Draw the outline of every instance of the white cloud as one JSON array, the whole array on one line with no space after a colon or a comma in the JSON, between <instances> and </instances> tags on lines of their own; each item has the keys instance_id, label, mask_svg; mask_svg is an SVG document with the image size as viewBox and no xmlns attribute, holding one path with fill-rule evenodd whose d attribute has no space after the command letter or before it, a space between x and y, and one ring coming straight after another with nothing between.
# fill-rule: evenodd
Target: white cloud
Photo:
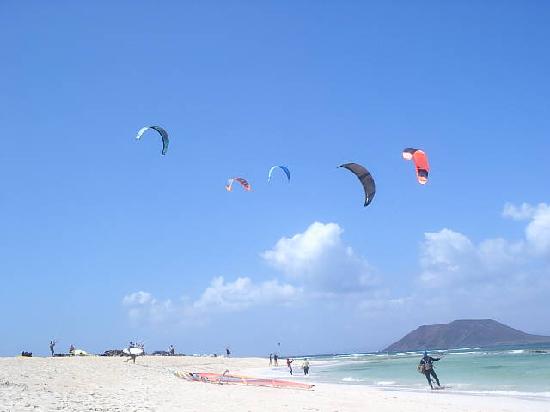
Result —
<instances>
[{"instance_id":1,"label":"white cloud","mask_svg":"<svg viewBox=\"0 0 550 412\"><path fill-rule=\"evenodd\" d=\"M341 238L343 231L338 224L314 222L303 233L299 233L289 238L282 237L271 250L263 252L261 256L269 263L287 276L307 286L312 290L331 291L336 292L355 291L371 286L374 282L373 271L365 259L356 255L352 248L344 244Z\"/></svg>"},{"instance_id":2,"label":"white cloud","mask_svg":"<svg viewBox=\"0 0 550 412\"><path fill-rule=\"evenodd\" d=\"M123 299L123 304L127 306L136 305L141 305L145 304L150 303L153 299L151 294L143 291L138 291L140 292L135 292L125 296Z\"/></svg>"},{"instance_id":3,"label":"white cloud","mask_svg":"<svg viewBox=\"0 0 550 412\"><path fill-rule=\"evenodd\" d=\"M525 232L526 238L534 253L550 257L550 206L546 204L539 204L533 213L531 220L527 226Z\"/></svg>"},{"instance_id":4,"label":"white cloud","mask_svg":"<svg viewBox=\"0 0 550 412\"><path fill-rule=\"evenodd\" d=\"M129 317L134 321L139 321L145 318L152 322L164 321L170 314L174 313L177 309L173 302L169 299L162 301L155 299L150 293L142 291L129 294L124 297L122 302L128 309Z\"/></svg>"},{"instance_id":5,"label":"white cloud","mask_svg":"<svg viewBox=\"0 0 550 412\"><path fill-rule=\"evenodd\" d=\"M518 206L508 203L504 207L502 214L505 217L511 218L515 220L530 220L525 230L525 237L531 252L535 254L550 256L550 205L542 203L535 206L525 203Z\"/></svg>"},{"instance_id":6,"label":"white cloud","mask_svg":"<svg viewBox=\"0 0 550 412\"><path fill-rule=\"evenodd\" d=\"M268 281L256 282L247 277L240 277L233 281L227 281L222 277L215 277L197 298L176 301L156 299L150 292L140 291L129 294L123 298L123 305L127 307L130 317L136 320L145 320L155 322L170 320L190 321L207 318L214 313L244 311L253 307L280 305L288 305L320 299L334 299L342 293L356 292L357 296L356 302L367 297L367 293L376 290L370 287L374 282L372 271L366 260L356 255L352 248L344 244L341 237L343 232L339 225L332 223L326 224L315 222L304 231L289 238L281 238L272 249L261 254L264 260L280 270L297 284L284 283L276 279Z\"/></svg>"},{"instance_id":7,"label":"white cloud","mask_svg":"<svg viewBox=\"0 0 550 412\"><path fill-rule=\"evenodd\" d=\"M545 256L550 256L550 207L544 203L534 206L525 203L518 207L510 204L505 205L502 215L517 220L530 219L525 229L525 238L515 241L511 241L500 238L486 239L476 245L467 237L463 234L446 229L433 233L426 233L422 245L420 264L422 271L419 279L427 286L435 286L450 285L463 286L485 282L501 283L506 281L531 278L543 264L538 257Z\"/></svg>"},{"instance_id":8,"label":"white cloud","mask_svg":"<svg viewBox=\"0 0 550 412\"><path fill-rule=\"evenodd\" d=\"M397 287L390 290L381 282L374 287L373 270L365 259L344 242L342 228L336 223L313 223L303 232L278 240L274 246L261 254L262 258L288 278L287 283L277 279L260 282L247 277L241 277L228 281L221 277L214 278L204 290L192 299L172 301L158 299L146 291L134 292L124 297L123 302L132 318L157 322L163 321L198 322L208 321L215 314L244 311L254 308L297 304L312 309L322 300L324 308L345 309L364 317L375 319L382 314L394 320L407 319L415 313L422 323L427 313L451 319L457 317L493 316L497 314L514 315L515 307L532 308L540 306L550 288L550 272L547 259L550 255L550 207L545 204L516 206L507 203L501 216L519 221L524 220L524 235L515 240L500 238L489 238L476 242L464 234L445 228L439 231L424 234L419 257L419 275L408 284L405 275Z\"/></svg>"},{"instance_id":9,"label":"white cloud","mask_svg":"<svg viewBox=\"0 0 550 412\"><path fill-rule=\"evenodd\" d=\"M487 239L476 245L469 238L462 234L448 229L433 233L425 233L425 237L421 247L421 254L420 263L422 271L420 277L425 286L432 287L438 287L446 285L470 286L482 282L502 280L515 274L519 264L523 261L523 252L524 248L522 242L512 243L502 239Z\"/></svg>"},{"instance_id":10,"label":"white cloud","mask_svg":"<svg viewBox=\"0 0 550 412\"><path fill-rule=\"evenodd\" d=\"M476 250L471 240L464 235L446 228L434 233L425 233L422 248L420 261L422 269L421 279L427 286L439 286L446 283L450 283L472 275L471 268L475 265L476 255Z\"/></svg>"},{"instance_id":11,"label":"white cloud","mask_svg":"<svg viewBox=\"0 0 550 412\"><path fill-rule=\"evenodd\" d=\"M510 218L514 220L526 220L532 217L534 213L535 209L534 207L526 203L521 204L520 206L516 206L510 203L506 203L504 207L502 212L502 216L505 217Z\"/></svg>"},{"instance_id":12,"label":"white cloud","mask_svg":"<svg viewBox=\"0 0 550 412\"><path fill-rule=\"evenodd\" d=\"M245 277L241 277L233 282L225 282L223 277L216 277L211 283L198 300L194 302L192 306L194 309L207 310L237 311L246 309L252 306L272 304L274 303L287 304L295 301L302 291L289 284L280 284L277 280L267 281L256 285L250 278Z\"/></svg>"},{"instance_id":13,"label":"white cloud","mask_svg":"<svg viewBox=\"0 0 550 412\"><path fill-rule=\"evenodd\" d=\"M132 293L123 297L122 304L127 307L130 318L136 321L149 321L153 323L158 323L168 320L175 320L184 321L207 315L214 312L231 312L242 311L254 306L280 304L287 305L293 303L301 296L302 290L287 284L281 284L276 280L268 281L256 284L249 278L241 277L232 282L225 282L222 276L213 279L211 283L196 301L190 301L184 298L175 303L171 300L158 300L150 293L142 291Z\"/></svg>"},{"instance_id":14,"label":"white cloud","mask_svg":"<svg viewBox=\"0 0 550 412\"><path fill-rule=\"evenodd\" d=\"M495 272L505 270L525 261L524 254L525 246L523 241L511 242L501 238L483 240L478 246L477 252L481 263L486 270L490 272Z\"/></svg>"}]
</instances>

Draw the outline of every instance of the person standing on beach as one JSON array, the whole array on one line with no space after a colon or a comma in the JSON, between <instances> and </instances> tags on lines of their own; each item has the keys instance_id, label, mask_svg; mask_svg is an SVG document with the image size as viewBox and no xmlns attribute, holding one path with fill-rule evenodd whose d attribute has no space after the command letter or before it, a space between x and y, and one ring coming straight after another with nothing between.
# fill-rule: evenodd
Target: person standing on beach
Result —
<instances>
[{"instance_id":1,"label":"person standing on beach","mask_svg":"<svg viewBox=\"0 0 550 412\"><path fill-rule=\"evenodd\" d=\"M309 374L309 370L310 366L308 359L306 358L303 363L302 366L304 373L304 375L308 375Z\"/></svg>"},{"instance_id":2,"label":"person standing on beach","mask_svg":"<svg viewBox=\"0 0 550 412\"><path fill-rule=\"evenodd\" d=\"M269 366L272 366L273 360L273 356L270 352L269 359Z\"/></svg>"},{"instance_id":3,"label":"person standing on beach","mask_svg":"<svg viewBox=\"0 0 550 412\"><path fill-rule=\"evenodd\" d=\"M169 354L172 356L176 355L175 354L175 347L172 345L170 345L169 348Z\"/></svg>"},{"instance_id":4,"label":"person standing on beach","mask_svg":"<svg viewBox=\"0 0 550 412\"><path fill-rule=\"evenodd\" d=\"M279 354L275 353L273 358L274 360L274 366L277 367L278 367L278 355Z\"/></svg>"},{"instance_id":5,"label":"person standing on beach","mask_svg":"<svg viewBox=\"0 0 550 412\"><path fill-rule=\"evenodd\" d=\"M55 340L51 340L49 346L51 353L52 358L54 355L54 349L56 342Z\"/></svg>"},{"instance_id":6,"label":"person standing on beach","mask_svg":"<svg viewBox=\"0 0 550 412\"><path fill-rule=\"evenodd\" d=\"M287 365L289 369L290 375L293 375L292 364L293 360L289 358L287 358L286 361Z\"/></svg>"},{"instance_id":7,"label":"person standing on beach","mask_svg":"<svg viewBox=\"0 0 550 412\"><path fill-rule=\"evenodd\" d=\"M132 360L134 364L135 364L137 356L138 355L134 353L130 353L129 358L125 361L127 362L131 360Z\"/></svg>"},{"instance_id":8,"label":"person standing on beach","mask_svg":"<svg viewBox=\"0 0 550 412\"><path fill-rule=\"evenodd\" d=\"M426 350L422 359L421 359L418 367L420 372L424 374L432 390L434 389L432 383L431 377L435 378L438 387L441 387L440 382L437 375L434 370L433 366L433 362L440 360L442 358L434 358L428 355Z\"/></svg>"},{"instance_id":9,"label":"person standing on beach","mask_svg":"<svg viewBox=\"0 0 550 412\"><path fill-rule=\"evenodd\" d=\"M226 349L226 357L227 357L229 358L231 353L229 348L227 346Z\"/></svg>"}]
</instances>

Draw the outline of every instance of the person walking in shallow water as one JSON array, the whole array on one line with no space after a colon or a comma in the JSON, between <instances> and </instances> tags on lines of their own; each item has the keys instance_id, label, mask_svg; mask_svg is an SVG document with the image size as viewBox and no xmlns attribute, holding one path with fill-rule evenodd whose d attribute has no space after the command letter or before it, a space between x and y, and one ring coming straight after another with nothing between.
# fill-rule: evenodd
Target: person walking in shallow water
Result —
<instances>
[{"instance_id":1,"label":"person walking in shallow water","mask_svg":"<svg viewBox=\"0 0 550 412\"><path fill-rule=\"evenodd\" d=\"M290 375L293 375L292 364L293 360L289 358L287 358L286 361L287 365L289 369Z\"/></svg>"},{"instance_id":2,"label":"person walking in shallow water","mask_svg":"<svg viewBox=\"0 0 550 412\"><path fill-rule=\"evenodd\" d=\"M269 366L272 366L273 360L273 356L270 352L269 359Z\"/></svg>"},{"instance_id":3,"label":"person walking in shallow water","mask_svg":"<svg viewBox=\"0 0 550 412\"><path fill-rule=\"evenodd\" d=\"M302 366L304 373L304 375L308 375L309 374L309 370L310 366L309 362L307 358L306 357L302 365Z\"/></svg>"},{"instance_id":4,"label":"person walking in shallow water","mask_svg":"<svg viewBox=\"0 0 550 412\"><path fill-rule=\"evenodd\" d=\"M275 353L273 358L274 360L274 366L277 367L278 367L278 355L279 354Z\"/></svg>"},{"instance_id":5,"label":"person walking in shallow water","mask_svg":"<svg viewBox=\"0 0 550 412\"><path fill-rule=\"evenodd\" d=\"M441 387L440 382L437 375L434 370L433 366L433 362L441 360L441 358L434 358L428 355L426 350L423 357L420 361L418 368L420 372L424 374L432 390L434 389L431 378L433 377L437 383L438 387Z\"/></svg>"}]
</instances>

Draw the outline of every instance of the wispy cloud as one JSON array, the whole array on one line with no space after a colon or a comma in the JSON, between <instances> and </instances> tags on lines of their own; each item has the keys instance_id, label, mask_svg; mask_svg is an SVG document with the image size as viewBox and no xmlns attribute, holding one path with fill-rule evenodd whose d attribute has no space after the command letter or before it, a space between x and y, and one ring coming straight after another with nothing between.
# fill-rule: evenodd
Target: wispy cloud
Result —
<instances>
[{"instance_id":1,"label":"wispy cloud","mask_svg":"<svg viewBox=\"0 0 550 412\"><path fill-rule=\"evenodd\" d=\"M228 311L238 311L247 309L252 306L276 304L289 304L295 301L301 294L301 289L295 287L289 284L282 284L275 280L268 281L256 284L249 278L245 277L238 278L233 282L225 282L223 277L218 277L213 279L209 287L204 291L199 299L192 304L192 308L196 310L207 311L215 310Z\"/></svg>"},{"instance_id":2,"label":"wispy cloud","mask_svg":"<svg viewBox=\"0 0 550 412\"><path fill-rule=\"evenodd\" d=\"M150 293L142 291L130 293L123 298L122 303L128 310L129 317L136 321L148 321L155 323L171 320L184 322L199 320L211 314L243 311L255 306L274 305L290 305L298 300L302 293L301 289L288 284L282 284L276 280L254 283L250 278L240 277L232 282L226 282L222 276L213 279L208 287L204 291L196 301L190 301L184 298L175 303L170 299L158 300Z\"/></svg>"},{"instance_id":3,"label":"wispy cloud","mask_svg":"<svg viewBox=\"0 0 550 412\"><path fill-rule=\"evenodd\" d=\"M153 297L153 295L147 292L139 291L125 295L121 303L127 308L130 319L135 322L139 322L145 319L153 323L162 322L170 315L178 311L178 307L169 299L160 301Z\"/></svg>"}]
</instances>

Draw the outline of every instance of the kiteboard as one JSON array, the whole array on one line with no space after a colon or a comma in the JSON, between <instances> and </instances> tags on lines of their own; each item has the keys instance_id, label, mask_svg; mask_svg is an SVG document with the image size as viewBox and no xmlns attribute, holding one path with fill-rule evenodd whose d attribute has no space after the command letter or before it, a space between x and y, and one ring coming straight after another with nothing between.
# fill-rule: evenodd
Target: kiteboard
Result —
<instances>
[{"instance_id":1,"label":"kiteboard","mask_svg":"<svg viewBox=\"0 0 550 412\"><path fill-rule=\"evenodd\" d=\"M442 385L444 386L438 386L440 387L435 386L431 389L434 390L443 390L451 388L449 387L451 386L446 386Z\"/></svg>"}]
</instances>

